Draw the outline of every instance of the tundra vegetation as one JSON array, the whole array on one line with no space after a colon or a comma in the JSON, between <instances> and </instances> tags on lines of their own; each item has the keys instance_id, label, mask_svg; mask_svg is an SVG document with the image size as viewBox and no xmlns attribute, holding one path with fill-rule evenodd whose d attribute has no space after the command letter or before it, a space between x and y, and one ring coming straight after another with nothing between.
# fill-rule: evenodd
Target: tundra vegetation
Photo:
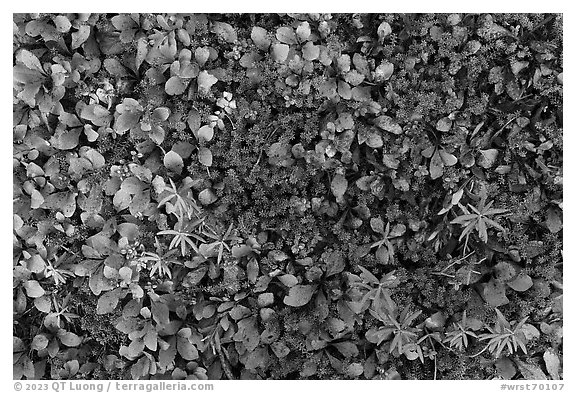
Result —
<instances>
[{"instance_id":1,"label":"tundra vegetation","mask_svg":"<svg viewBox=\"0 0 576 393\"><path fill-rule=\"evenodd\" d=\"M13 378L18 379L562 379L562 366L563 54L562 15L540 14L67 14L13 14Z\"/></svg>"}]
</instances>

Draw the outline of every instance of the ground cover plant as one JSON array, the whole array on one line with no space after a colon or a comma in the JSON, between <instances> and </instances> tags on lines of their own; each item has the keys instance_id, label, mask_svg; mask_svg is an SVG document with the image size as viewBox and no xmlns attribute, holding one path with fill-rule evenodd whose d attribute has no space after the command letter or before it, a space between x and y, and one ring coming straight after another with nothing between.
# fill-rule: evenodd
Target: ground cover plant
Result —
<instances>
[{"instance_id":1,"label":"ground cover plant","mask_svg":"<svg viewBox=\"0 0 576 393\"><path fill-rule=\"evenodd\" d=\"M561 14L77 14L13 14L13 374L20 379L562 379L562 369L563 45Z\"/></svg>"}]
</instances>

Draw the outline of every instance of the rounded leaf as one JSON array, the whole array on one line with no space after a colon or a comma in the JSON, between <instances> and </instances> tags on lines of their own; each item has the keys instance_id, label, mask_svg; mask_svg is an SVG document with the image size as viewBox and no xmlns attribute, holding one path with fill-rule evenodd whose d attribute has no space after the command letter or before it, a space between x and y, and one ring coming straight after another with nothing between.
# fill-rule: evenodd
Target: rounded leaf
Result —
<instances>
[{"instance_id":1,"label":"rounded leaf","mask_svg":"<svg viewBox=\"0 0 576 393\"><path fill-rule=\"evenodd\" d=\"M211 141L214 135L214 128L208 125L203 125L198 131L198 139L201 140L207 141Z\"/></svg>"},{"instance_id":2,"label":"rounded leaf","mask_svg":"<svg viewBox=\"0 0 576 393\"><path fill-rule=\"evenodd\" d=\"M213 158L212 153L209 149L205 147L201 147L198 152L198 159L201 164L210 167L212 164Z\"/></svg>"},{"instance_id":3,"label":"rounded leaf","mask_svg":"<svg viewBox=\"0 0 576 393\"><path fill-rule=\"evenodd\" d=\"M47 337L43 334L37 334L33 339L31 344L31 348L32 350L36 350L38 351L44 349L48 346L49 341Z\"/></svg>"},{"instance_id":4,"label":"rounded leaf","mask_svg":"<svg viewBox=\"0 0 576 393\"><path fill-rule=\"evenodd\" d=\"M347 189L348 185L348 182L344 176L339 174L336 174L332 180L331 185L331 190L333 194L337 199L341 199L345 193Z\"/></svg>"},{"instance_id":5,"label":"rounded leaf","mask_svg":"<svg viewBox=\"0 0 576 393\"><path fill-rule=\"evenodd\" d=\"M165 90L167 94L172 95L177 95L181 94L186 90L187 84L183 83L183 81L177 76L173 76L168 79L168 80L165 85Z\"/></svg>"},{"instance_id":6,"label":"rounded leaf","mask_svg":"<svg viewBox=\"0 0 576 393\"><path fill-rule=\"evenodd\" d=\"M206 71L201 71L197 78L198 88L199 93L204 94L208 94L210 90L210 89L218 80L214 75L210 74Z\"/></svg>"},{"instance_id":7,"label":"rounded leaf","mask_svg":"<svg viewBox=\"0 0 576 393\"><path fill-rule=\"evenodd\" d=\"M167 152L165 156L164 157L164 166L170 171L179 174L181 173L184 166L183 160L181 156L177 153L171 150L172 151Z\"/></svg>"},{"instance_id":8,"label":"rounded leaf","mask_svg":"<svg viewBox=\"0 0 576 393\"><path fill-rule=\"evenodd\" d=\"M287 27L283 26L285 27L279 27L276 32L276 38L281 42L284 44L293 44L297 43L295 31L291 27Z\"/></svg>"},{"instance_id":9,"label":"rounded leaf","mask_svg":"<svg viewBox=\"0 0 576 393\"><path fill-rule=\"evenodd\" d=\"M519 273L516 278L511 281L507 282L507 285L514 290L518 292L523 292L527 290L532 287L533 283L533 282L530 276L523 272Z\"/></svg>"},{"instance_id":10,"label":"rounded leaf","mask_svg":"<svg viewBox=\"0 0 576 393\"><path fill-rule=\"evenodd\" d=\"M290 288L289 295L284 297L284 303L289 306L296 307L301 307L309 303L315 291L316 286L310 285L296 285Z\"/></svg>"},{"instance_id":11,"label":"rounded leaf","mask_svg":"<svg viewBox=\"0 0 576 393\"><path fill-rule=\"evenodd\" d=\"M285 62L288 56L289 51L289 47L288 45L279 43L280 44L274 44L272 47L272 57L276 62L280 62L281 63Z\"/></svg>"},{"instance_id":12,"label":"rounded leaf","mask_svg":"<svg viewBox=\"0 0 576 393\"><path fill-rule=\"evenodd\" d=\"M261 27L255 26L252 28L251 35L251 39L260 50L267 51L271 43L271 41L268 37L267 31L263 28Z\"/></svg>"},{"instance_id":13,"label":"rounded leaf","mask_svg":"<svg viewBox=\"0 0 576 393\"><path fill-rule=\"evenodd\" d=\"M63 345L70 347L76 347L81 344L82 340L80 337L73 333L64 330L60 330L57 335Z\"/></svg>"},{"instance_id":14,"label":"rounded leaf","mask_svg":"<svg viewBox=\"0 0 576 393\"><path fill-rule=\"evenodd\" d=\"M44 290L36 280L29 280L23 283L23 287L26 292L27 296L33 298L37 298L42 296L46 293L45 292Z\"/></svg>"}]
</instances>

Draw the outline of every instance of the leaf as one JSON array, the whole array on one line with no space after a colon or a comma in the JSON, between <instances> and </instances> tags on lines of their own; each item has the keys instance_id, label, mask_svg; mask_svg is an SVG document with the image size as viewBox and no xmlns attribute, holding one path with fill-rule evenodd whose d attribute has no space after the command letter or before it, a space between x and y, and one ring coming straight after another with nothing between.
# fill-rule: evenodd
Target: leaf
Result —
<instances>
[{"instance_id":1,"label":"leaf","mask_svg":"<svg viewBox=\"0 0 576 393\"><path fill-rule=\"evenodd\" d=\"M301 43L307 40L308 40L311 34L310 24L306 21L300 23L296 29L296 34Z\"/></svg>"},{"instance_id":2,"label":"leaf","mask_svg":"<svg viewBox=\"0 0 576 393\"><path fill-rule=\"evenodd\" d=\"M436 129L439 131L444 132L448 132L452 128L453 122L449 117L444 117L440 119L439 119L436 124Z\"/></svg>"},{"instance_id":3,"label":"leaf","mask_svg":"<svg viewBox=\"0 0 576 393\"><path fill-rule=\"evenodd\" d=\"M342 199L346 191L348 186L348 182L344 176L339 174L336 174L332 180L331 185L331 190L333 194L336 198L338 200Z\"/></svg>"},{"instance_id":4,"label":"leaf","mask_svg":"<svg viewBox=\"0 0 576 393\"><path fill-rule=\"evenodd\" d=\"M29 280L23 283L23 287L26 292L27 296L33 298L38 298L44 295L45 291L44 290L36 280Z\"/></svg>"},{"instance_id":5,"label":"leaf","mask_svg":"<svg viewBox=\"0 0 576 393\"><path fill-rule=\"evenodd\" d=\"M30 206L32 209L36 209L40 207L44 202L44 198L42 195L38 190L34 189L32 192L31 197L31 206Z\"/></svg>"},{"instance_id":6,"label":"leaf","mask_svg":"<svg viewBox=\"0 0 576 393\"><path fill-rule=\"evenodd\" d=\"M485 301L492 307L496 307L510 303L505 294L505 287L503 284L499 283L494 280L492 280L484 285L483 293Z\"/></svg>"},{"instance_id":7,"label":"leaf","mask_svg":"<svg viewBox=\"0 0 576 393\"><path fill-rule=\"evenodd\" d=\"M183 93L184 93L188 84L183 82L180 77L179 77L175 75L168 79L165 84L165 90L167 94L172 95L179 95Z\"/></svg>"},{"instance_id":8,"label":"leaf","mask_svg":"<svg viewBox=\"0 0 576 393\"><path fill-rule=\"evenodd\" d=\"M79 151L79 156L85 158L90 161L92 165L92 169L96 170L100 169L105 166L105 159L103 155L96 150L86 146L82 146Z\"/></svg>"},{"instance_id":9,"label":"leaf","mask_svg":"<svg viewBox=\"0 0 576 393\"><path fill-rule=\"evenodd\" d=\"M69 150L73 149L78 146L79 140L80 135L82 131L82 128L76 128L69 131L66 131L52 137L50 140L51 145L55 148L61 150Z\"/></svg>"},{"instance_id":10,"label":"leaf","mask_svg":"<svg viewBox=\"0 0 576 393\"><path fill-rule=\"evenodd\" d=\"M23 63L28 69L38 71L42 73L44 72L40 62L36 55L29 51L24 49L22 49L17 55L17 60Z\"/></svg>"},{"instance_id":11,"label":"leaf","mask_svg":"<svg viewBox=\"0 0 576 393\"><path fill-rule=\"evenodd\" d=\"M212 153L208 148L204 147L200 147L198 153L198 159L201 164L206 166L209 167L212 165L213 158Z\"/></svg>"},{"instance_id":12,"label":"leaf","mask_svg":"<svg viewBox=\"0 0 576 393\"><path fill-rule=\"evenodd\" d=\"M45 334L37 334L33 339L30 345L31 350L36 350L38 351L44 349L48 346L49 341Z\"/></svg>"},{"instance_id":13,"label":"leaf","mask_svg":"<svg viewBox=\"0 0 576 393\"><path fill-rule=\"evenodd\" d=\"M547 380L546 376L542 370L537 366L533 364L524 362L516 358L514 360L520 371L525 379L530 380Z\"/></svg>"},{"instance_id":14,"label":"leaf","mask_svg":"<svg viewBox=\"0 0 576 393\"><path fill-rule=\"evenodd\" d=\"M365 336L366 340L370 342L378 345L384 341L389 339L392 335L392 333L391 329L378 329L374 327L371 327L365 334Z\"/></svg>"},{"instance_id":15,"label":"leaf","mask_svg":"<svg viewBox=\"0 0 576 393\"><path fill-rule=\"evenodd\" d=\"M444 172L444 164L438 150L436 150L431 159L429 168L431 179L436 179L442 176Z\"/></svg>"},{"instance_id":16,"label":"leaf","mask_svg":"<svg viewBox=\"0 0 576 393\"><path fill-rule=\"evenodd\" d=\"M205 266L200 266L195 270L188 273L184 278L182 282L182 286L189 288L198 285L207 272L209 267Z\"/></svg>"},{"instance_id":17,"label":"leaf","mask_svg":"<svg viewBox=\"0 0 576 393\"><path fill-rule=\"evenodd\" d=\"M304 59L308 61L312 61L318 59L320 54L320 47L316 45L315 45L310 41L308 41L302 48L302 55Z\"/></svg>"},{"instance_id":18,"label":"leaf","mask_svg":"<svg viewBox=\"0 0 576 393\"><path fill-rule=\"evenodd\" d=\"M251 34L251 39L260 50L267 51L270 46L271 42L272 41L268 38L268 34L267 32L264 28L256 26L255 25L252 29Z\"/></svg>"},{"instance_id":19,"label":"leaf","mask_svg":"<svg viewBox=\"0 0 576 393\"><path fill-rule=\"evenodd\" d=\"M393 119L389 116L385 115L382 115L377 118L376 117L375 123L378 127L388 132L392 133L396 135L402 134L403 131L400 125Z\"/></svg>"},{"instance_id":20,"label":"leaf","mask_svg":"<svg viewBox=\"0 0 576 393\"><path fill-rule=\"evenodd\" d=\"M513 362L507 357L500 357L496 362L496 369L497 371L503 379L509 380L513 378L517 372L516 368Z\"/></svg>"},{"instance_id":21,"label":"leaf","mask_svg":"<svg viewBox=\"0 0 576 393\"><path fill-rule=\"evenodd\" d=\"M184 165L182 157L177 153L172 150L165 154L163 161L165 166L168 170L177 174L181 174Z\"/></svg>"},{"instance_id":22,"label":"leaf","mask_svg":"<svg viewBox=\"0 0 576 393\"><path fill-rule=\"evenodd\" d=\"M345 372L346 375L350 377L357 377L361 375L364 371L364 367L359 363L351 363L350 365L346 367Z\"/></svg>"},{"instance_id":23,"label":"leaf","mask_svg":"<svg viewBox=\"0 0 576 393\"><path fill-rule=\"evenodd\" d=\"M208 94L210 90L210 89L218 80L214 75L210 74L206 71L201 71L198 76L197 80L199 93L204 94Z\"/></svg>"},{"instance_id":24,"label":"leaf","mask_svg":"<svg viewBox=\"0 0 576 393\"><path fill-rule=\"evenodd\" d=\"M281 63L285 62L288 56L289 50L289 46L285 44L276 44L272 45L272 59L276 61L277 62Z\"/></svg>"},{"instance_id":25,"label":"leaf","mask_svg":"<svg viewBox=\"0 0 576 393\"><path fill-rule=\"evenodd\" d=\"M343 341L345 342L340 342L332 343L333 346L346 358L352 358L358 355L359 351L357 345L350 341Z\"/></svg>"},{"instance_id":26,"label":"leaf","mask_svg":"<svg viewBox=\"0 0 576 393\"><path fill-rule=\"evenodd\" d=\"M456 164L458 160L455 156L449 153L442 149L439 149L439 153L441 158L444 165L445 166L452 166Z\"/></svg>"},{"instance_id":27,"label":"leaf","mask_svg":"<svg viewBox=\"0 0 576 393\"><path fill-rule=\"evenodd\" d=\"M181 336L179 331L179 333L177 336L177 348L178 352L182 357L183 359L191 361L199 358L199 354L197 349L191 341L186 337Z\"/></svg>"},{"instance_id":28,"label":"leaf","mask_svg":"<svg viewBox=\"0 0 576 393\"><path fill-rule=\"evenodd\" d=\"M121 78L127 76L128 74L127 70L126 69L120 62L120 61L114 58L106 58L103 63L104 68L113 76L117 78Z\"/></svg>"},{"instance_id":29,"label":"leaf","mask_svg":"<svg viewBox=\"0 0 576 393\"><path fill-rule=\"evenodd\" d=\"M345 262L344 258L341 253L337 252L331 252L326 259L326 278L336 274L340 273L344 270L345 266Z\"/></svg>"},{"instance_id":30,"label":"leaf","mask_svg":"<svg viewBox=\"0 0 576 393\"><path fill-rule=\"evenodd\" d=\"M148 53L148 44L146 39L144 38L140 38L137 42L137 51L135 59L135 69L137 72L143 62L145 60Z\"/></svg>"},{"instance_id":31,"label":"leaf","mask_svg":"<svg viewBox=\"0 0 576 393\"><path fill-rule=\"evenodd\" d=\"M290 288L289 295L284 297L284 303L289 306L296 307L301 307L309 303L316 289L316 285L296 285Z\"/></svg>"},{"instance_id":32,"label":"leaf","mask_svg":"<svg viewBox=\"0 0 576 393\"><path fill-rule=\"evenodd\" d=\"M377 32L380 42L382 42L385 37L389 36L392 32L392 31L391 27L389 23L385 21L383 21L379 26L377 30Z\"/></svg>"},{"instance_id":33,"label":"leaf","mask_svg":"<svg viewBox=\"0 0 576 393\"><path fill-rule=\"evenodd\" d=\"M213 22L212 28L212 32L216 34L219 38L229 43L236 43L237 39L238 39L236 30L230 24L223 22Z\"/></svg>"},{"instance_id":34,"label":"leaf","mask_svg":"<svg viewBox=\"0 0 576 393\"><path fill-rule=\"evenodd\" d=\"M562 215L559 209L555 207L552 207L547 210L546 215L546 225L550 231L550 232L554 233L558 233L562 228L563 224L562 223Z\"/></svg>"},{"instance_id":35,"label":"leaf","mask_svg":"<svg viewBox=\"0 0 576 393\"><path fill-rule=\"evenodd\" d=\"M214 135L214 128L208 125L205 125L198 129L197 136L199 140L202 140L207 142L212 140L212 139Z\"/></svg>"},{"instance_id":36,"label":"leaf","mask_svg":"<svg viewBox=\"0 0 576 393\"><path fill-rule=\"evenodd\" d=\"M72 38L71 47L72 50L79 48L89 37L90 33L90 26L88 25L83 25L79 26L78 31L71 34Z\"/></svg>"},{"instance_id":37,"label":"leaf","mask_svg":"<svg viewBox=\"0 0 576 393\"><path fill-rule=\"evenodd\" d=\"M201 191L198 196L198 199L202 205L206 206L211 204L214 203L217 199L217 197L212 190L207 188Z\"/></svg>"},{"instance_id":38,"label":"leaf","mask_svg":"<svg viewBox=\"0 0 576 393\"><path fill-rule=\"evenodd\" d=\"M82 341L82 339L74 333L62 329L58 331L57 336L59 338L63 345L70 347L76 347L80 345Z\"/></svg>"},{"instance_id":39,"label":"leaf","mask_svg":"<svg viewBox=\"0 0 576 393\"><path fill-rule=\"evenodd\" d=\"M492 167L496 162L498 155L498 150L496 149L489 149L485 150L480 150L480 155L476 161L477 164L483 168L487 169Z\"/></svg>"},{"instance_id":40,"label":"leaf","mask_svg":"<svg viewBox=\"0 0 576 393\"><path fill-rule=\"evenodd\" d=\"M285 27L279 27L276 31L276 37L278 40L284 44L297 44L296 35L293 28L284 26Z\"/></svg>"},{"instance_id":41,"label":"leaf","mask_svg":"<svg viewBox=\"0 0 576 393\"><path fill-rule=\"evenodd\" d=\"M71 22L70 21L66 16L62 15L58 15L53 18L53 21L56 27L56 30L60 33L66 33L70 30L71 26Z\"/></svg>"},{"instance_id":42,"label":"leaf","mask_svg":"<svg viewBox=\"0 0 576 393\"><path fill-rule=\"evenodd\" d=\"M290 274L285 274L278 277L279 281L284 285L290 288L295 286L298 284L298 280L294 275Z\"/></svg>"},{"instance_id":43,"label":"leaf","mask_svg":"<svg viewBox=\"0 0 576 393\"><path fill-rule=\"evenodd\" d=\"M383 80L389 80L392 75L394 71L394 64L389 62L389 61L384 60L375 70L376 78Z\"/></svg>"},{"instance_id":44,"label":"leaf","mask_svg":"<svg viewBox=\"0 0 576 393\"><path fill-rule=\"evenodd\" d=\"M439 311L428 317L425 321L425 325L428 329L435 330L440 330L444 327L447 318L444 312Z\"/></svg>"},{"instance_id":45,"label":"leaf","mask_svg":"<svg viewBox=\"0 0 576 393\"><path fill-rule=\"evenodd\" d=\"M114 291L107 292L99 297L97 304L96 313L100 315L106 314L114 312L117 306L120 299L121 293L119 289L112 290Z\"/></svg>"},{"instance_id":46,"label":"leaf","mask_svg":"<svg viewBox=\"0 0 576 393\"><path fill-rule=\"evenodd\" d=\"M514 290L518 292L523 292L527 290L532 287L533 283L533 282L530 276L523 272L519 273L514 280L507 282L507 285Z\"/></svg>"},{"instance_id":47,"label":"leaf","mask_svg":"<svg viewBox=\"0 0 576 393\"><path fill-rule=\"evenodd\" d=\"M45 313L50 313L52 305L52 303L50 299L46 296L42 296L35 299L34 300L34 305L38 311Z\"/></svg>"},{"instance_id":48,"label":"leaf","mask_svg":"<svg viewBox=\"0 0 576 393\"><path fill-rule=\"evenodd\" d=\"M560 360L557 354L552 350L549 347L544 354L543 357L547 370L549 374L553 380L557 380L561 379L560 372Z\"/></svg>"},{"instance_id":49,"label":"leaf","mask_svg":"<svg viewBox=\"0 0 576 393\"><path fill-rule=\"evenodd\" d=\"M206 47L199 47L195 49L194 56L196 61L200 66L202 68L209 59L210 55L210 50Z\"/></svg>"}]
</instances>

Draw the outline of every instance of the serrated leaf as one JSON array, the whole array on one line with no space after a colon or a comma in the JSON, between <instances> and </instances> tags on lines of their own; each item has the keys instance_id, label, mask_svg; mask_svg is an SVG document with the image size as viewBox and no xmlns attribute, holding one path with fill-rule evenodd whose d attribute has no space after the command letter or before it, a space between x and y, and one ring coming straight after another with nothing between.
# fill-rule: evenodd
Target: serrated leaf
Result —
<instances>
[{"instance_id":1,"label":"serrated leaf","mask_svg":"<svg viewBox=\"0 0 576 393\"><path fill-rule=\"evenodd\" d=\"M312 285L296 285L290 288L289 295L284 297L284 303L289 306L296 307L301 307L309 303L315 291L316 286Z\"/></svg>"}]
</instances>

